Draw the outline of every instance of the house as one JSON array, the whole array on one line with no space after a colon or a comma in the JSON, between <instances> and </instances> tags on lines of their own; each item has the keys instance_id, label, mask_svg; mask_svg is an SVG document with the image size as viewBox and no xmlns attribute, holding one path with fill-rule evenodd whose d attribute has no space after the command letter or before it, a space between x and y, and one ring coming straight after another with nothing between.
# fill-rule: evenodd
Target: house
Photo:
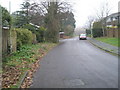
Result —
<instances>
[{"instance_id":1,"label":"house","mask_svg":"<svg viewBox=\"0 0 120 90\"><path fill-rule=\"evenodd\" d=\"M114 13L110 15L107 17L106 18L106 30L107 34L106 32L107 36L108 37L120 37L119 34L120 36L120 28L119 30L120 22L120 12L116 13Z\"/></svg>"}]
</instances>

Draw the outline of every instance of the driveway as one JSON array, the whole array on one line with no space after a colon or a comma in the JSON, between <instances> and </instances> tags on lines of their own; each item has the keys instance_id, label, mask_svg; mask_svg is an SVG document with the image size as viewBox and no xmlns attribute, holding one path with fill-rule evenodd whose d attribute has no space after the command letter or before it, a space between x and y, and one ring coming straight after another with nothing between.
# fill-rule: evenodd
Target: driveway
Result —
<instances>
[{"instance_id":1,"label":"driveway","mask_svg":"<svg viewBox=\"0 0 120 90\"><path fill-rule=\"evenodd\" d=\"M114 56L106 52L101 50L98 48L94 46L87 40L79 40L78 37L75 37L75 38L63 40L59 41L62 42L56 47L51 50L40 62L40 66L36 73L34 74L33 83L31 86L31 88L117 88L118 86L118 57L116 56Z\"/></svg>"}]
</instances>

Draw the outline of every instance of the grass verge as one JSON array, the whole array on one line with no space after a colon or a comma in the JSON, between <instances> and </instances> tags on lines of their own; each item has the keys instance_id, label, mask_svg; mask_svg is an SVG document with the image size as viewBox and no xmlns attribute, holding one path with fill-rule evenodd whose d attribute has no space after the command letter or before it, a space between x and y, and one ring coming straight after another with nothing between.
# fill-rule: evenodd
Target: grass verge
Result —
<instances>
[{"instance_id":1,"label":"grass verge","mask_svg":"<svg viewBox=\"0 0 120 90\"><path fill-rule=\"evenodd\" d=\"M38 43L40 44L32 45L25 45L21 47L20 51L18 51L7 56L3 59L3 70L2 79L3 77L2 86L4 88L17 88L19 85L19 83L24 73L31 69L32 68L32 64L34 63L41 58L53 47L57 45L58 44L52 43Z\"/></svg>"},{"instance_id":2,"label":"grass verge","mask_svg":"<svg viewBox=\"0 0 120 90\"><path fill-rule=\"evenodd\" d=\"M95 38L96 40L101 41L114 46L120 47L120 38L111 38L105 37L101 37L99 38Z\"/></svg>"}]
</instances>

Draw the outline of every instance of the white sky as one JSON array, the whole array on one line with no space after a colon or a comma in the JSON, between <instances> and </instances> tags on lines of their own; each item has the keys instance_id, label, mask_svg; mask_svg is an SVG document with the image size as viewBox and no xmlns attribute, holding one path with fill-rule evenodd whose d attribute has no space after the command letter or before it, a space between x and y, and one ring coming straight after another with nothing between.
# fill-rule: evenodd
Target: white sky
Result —
<instances>
[{"instance_id":1,"label":"white sky","mask_svg":"<svg viewBox=\"0 0 120 90\"><path fill-rule=\"evenodd\" d=\"M76 21L76 25L77 27L81 27L84 26L87 20L88 16L95 16L96 14L96 9L98 10L100 7L106 0L67 0L65 1L71 2L73 6L73 10L74 10L73 12L75 16ZM11 2L11 12L13 12L20 9L20 4L22 4L23 0L4 0L0 0L0 4L4 7L6 7L9 11L9 1ZM107 1L112 9L111 12L112 13L114 13L118 11L118 3L120 0L107 0Z\"/></svg>"}]
</instances>

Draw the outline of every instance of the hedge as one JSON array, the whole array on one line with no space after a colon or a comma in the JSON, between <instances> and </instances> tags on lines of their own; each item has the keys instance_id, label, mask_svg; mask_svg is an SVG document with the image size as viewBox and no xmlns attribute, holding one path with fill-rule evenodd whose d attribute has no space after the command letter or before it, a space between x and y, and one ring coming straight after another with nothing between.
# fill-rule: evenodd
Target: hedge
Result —
<instances>
[{"instance_id":1,"label":"hedge","mask_svg":"<svg viewBox=\"0 0 120 90\"><path fill-rule=\"evenodd\" d=\"M93 31L93 36L94 38L103 36L103 33L102 28L95 28L91 31Z\"/></svg>"}]
</instances>

